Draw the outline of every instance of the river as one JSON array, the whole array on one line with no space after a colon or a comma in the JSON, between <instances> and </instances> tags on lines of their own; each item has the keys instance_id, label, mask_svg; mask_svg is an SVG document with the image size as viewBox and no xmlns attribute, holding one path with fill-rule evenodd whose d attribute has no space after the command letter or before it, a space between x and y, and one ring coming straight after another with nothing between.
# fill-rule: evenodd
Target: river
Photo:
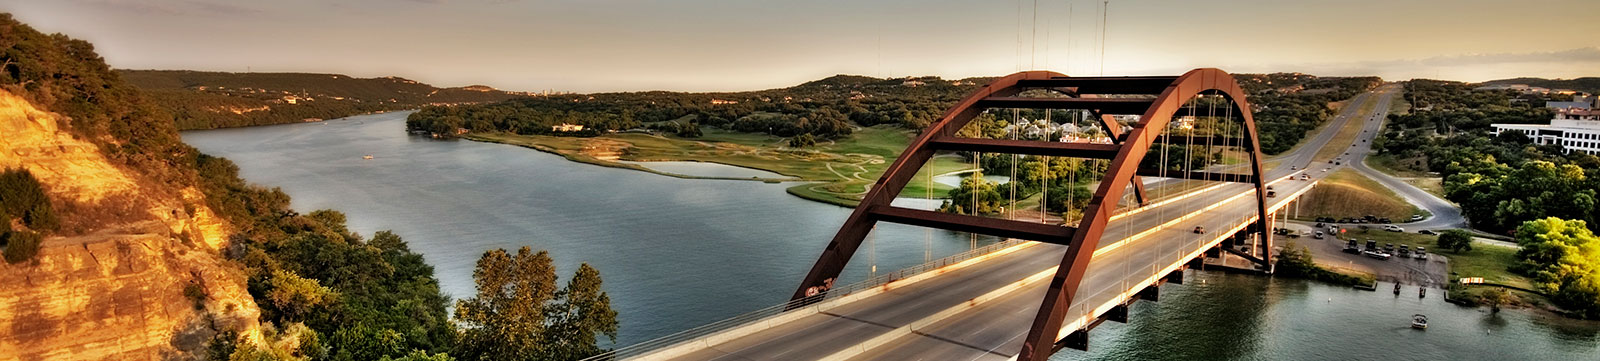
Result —
<instances>
[{"instance_id":1,"label":"river","mask_svg":"<svg viewBox=\"0 0 1600 361\"><path fill-rule=\"evenodd\" d=\"M395 230L434 265L444 291L456 299L473 295L471 269L484 250L527 246L550 251L564 279L583 261L599 268L622 325L618 344L630 344L783 302L851 210L803 200L783 192L790 185L734 180L693 180L571 162L554 155L514 146L409 136L403 131L405 111L301 124L184 132L184 140L207 153L232 159L251 183L283 188L299 211L330 208L346 213L350 228L367 236L378 230ZM1061 351L1056 359L1446 359L1471 360L1600 358L1600 326L1514 310L1496 315L1443 303L1434 292L1426 300L1297 281L1205 272L1194 274L1188 284L1164 286L1161 302L1139 302L1128 325L1108 323L1091 332L1091 352ZM844 283L865 278L872 259L885 272L969 249L969 235L896 225L882 225L845 273ZM1412 313L1428 313L1434 326L1425 332L1406 328ZM729 169L745 177L751 170Z\"/></svg>"}]
</instances>

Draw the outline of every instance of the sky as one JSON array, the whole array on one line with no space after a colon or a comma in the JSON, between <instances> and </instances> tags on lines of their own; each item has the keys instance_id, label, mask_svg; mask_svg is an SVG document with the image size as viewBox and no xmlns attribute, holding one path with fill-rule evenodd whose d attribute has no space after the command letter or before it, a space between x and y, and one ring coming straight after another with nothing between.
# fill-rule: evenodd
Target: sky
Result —
<instances>
[{"instance_id":1,"label":"sky","mask_svg":"<svg viewBox=\"0 0 1600 361\"><path fill-rule=\"evenodd\" d=\"M0 9L42 31L62 33L90 41L114 68L337 73L360 77L399 76L441 86L487 85L515 91L735 91L784 87L836 74L894 77L934 75L949 78L1005 75L1019 70L1046 69L1073 75L1174 75L1198 67L1215 67L1231 72L1300 72L1326 76L1375 75L1391 80L1421 78L1479 81L1522 76L1565 78L1600 75L1600 23L1591 16L1600 9L1596 0L1346 0L1342 1L1216 0L1025 1L711 0L640 1L627 0L0 0Z\"/></svg>"}]
</instances>

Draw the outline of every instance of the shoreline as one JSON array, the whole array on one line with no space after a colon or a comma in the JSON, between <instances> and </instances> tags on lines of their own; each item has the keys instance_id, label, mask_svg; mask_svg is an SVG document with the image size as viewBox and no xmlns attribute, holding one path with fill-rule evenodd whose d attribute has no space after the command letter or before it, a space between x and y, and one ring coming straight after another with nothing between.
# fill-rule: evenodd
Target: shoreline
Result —
<instances>
[{"instance_id":1,"label":"shoreline","mask_svg":"<svg viewBox=\"0 0 1600 361\"><path fill-rule=\"evenodd\" d=\"M683 179L749 181L759 181L769 183L798 182L816 182L801 178L790 176L790 178L774 178L752 177L747 178L687 175L662 171L639 165L605 160L579 154L571 154L540 144L516 144L478 136L472 134L468 134L459 138L465 140L521 147L561 156L569 161L605 167L627 169L646 172L659 175ZM628 159L634 162L670 161L696 162L715 164L769 172L774 174L785 175L777 171L716 162L696 160L638 160Z\"/></svg>"}]
</instances>

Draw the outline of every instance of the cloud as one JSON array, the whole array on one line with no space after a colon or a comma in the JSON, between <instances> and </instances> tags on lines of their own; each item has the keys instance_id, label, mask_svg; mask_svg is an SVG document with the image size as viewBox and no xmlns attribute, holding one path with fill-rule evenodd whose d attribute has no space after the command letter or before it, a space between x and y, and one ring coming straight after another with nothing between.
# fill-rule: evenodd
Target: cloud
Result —
<instances>
[{"instance_id":1,"label":"cloud","mask_svg":"<svg viewBox=\"0 0 1600 361\"><path fill-rule=\"evenodd\" d=\"M1504 64L1508 63L1557 62L1600 62L1600 47L1585 47L1559 51L1541 52L1473 54L1465 55L1432 57L1416 61L1417 64L1428 66L1454 66Z\"/></svg>"}]
</instances>

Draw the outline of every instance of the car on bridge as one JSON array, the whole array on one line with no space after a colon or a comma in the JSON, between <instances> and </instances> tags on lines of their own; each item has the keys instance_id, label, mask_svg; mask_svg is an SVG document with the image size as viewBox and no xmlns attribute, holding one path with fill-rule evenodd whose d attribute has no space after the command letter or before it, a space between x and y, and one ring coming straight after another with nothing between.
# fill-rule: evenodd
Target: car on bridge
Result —
<instances>
[{"instance_id":1,"label":"car on bridge","mask_svg":"<svg viewBox=\"0 0 1600 361\"><path fill-rule=\"evenodd\" d=\"M1193 229L1193 233L1198 234L1205 234L1205 230L1203 226L1197 226Z\"/></svg>"},{"instance_id":2,"label":"car on bridge","mask_svg":"<svg viewBox=\"0 0 1600 361\"><path fill-rule=\"evenodd\" d=\"M1303 174L1303 173L1299 175L1300 180L1306 181L1309 181L1309 175L1307 174Z\"/></svg>"}]
</instances>

